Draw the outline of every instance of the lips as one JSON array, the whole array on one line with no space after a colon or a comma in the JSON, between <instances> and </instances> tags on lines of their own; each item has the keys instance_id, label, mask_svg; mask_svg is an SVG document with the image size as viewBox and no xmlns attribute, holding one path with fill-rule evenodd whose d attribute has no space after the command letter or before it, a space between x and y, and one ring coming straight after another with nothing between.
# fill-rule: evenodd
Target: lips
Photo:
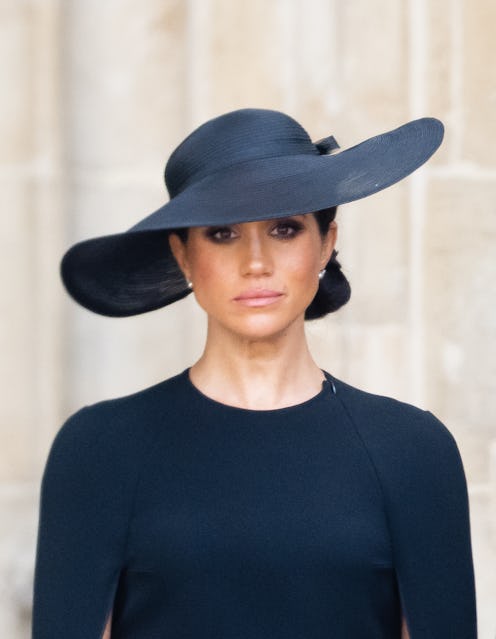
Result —
<instances>
[{"instance_id":1,"label":"lips","mask_svg":"<svg viewBox=\"0 0 496 639\"><path fill-rule=\"evenodd\" d=\"M242 293L234 299L234 301L243 305L252 307L259 306L266 306L279 300L283 295L282 293L274 290L266 289L252 289Z\"/></svg>"}]
</instances>

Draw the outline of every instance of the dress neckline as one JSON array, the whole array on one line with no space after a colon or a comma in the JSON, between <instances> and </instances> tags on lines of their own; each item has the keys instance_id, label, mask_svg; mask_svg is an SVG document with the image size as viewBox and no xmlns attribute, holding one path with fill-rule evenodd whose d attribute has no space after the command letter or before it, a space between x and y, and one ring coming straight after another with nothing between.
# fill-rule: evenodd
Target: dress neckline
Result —
<instances>
[{"instance_id":1,"label":"dress neckline","mask_svg":"<svg viewBox=\"0 0 496 639\"><path fill-rule=\"evenodd\" d=\"M183 371L182 375L191 393L200 401L215 408L246 414L264 415L276 415L308 408L319 403L323 400L330 399L336 392L336 388L332 376L326 371L321 369L325 377L322 381L322 386L319 392L308 399L296 404L273 409L252 409L240 407L224 403L209 396L202 392L192 381L190 377L190 366Z\"/></svg>"}]
</instances>

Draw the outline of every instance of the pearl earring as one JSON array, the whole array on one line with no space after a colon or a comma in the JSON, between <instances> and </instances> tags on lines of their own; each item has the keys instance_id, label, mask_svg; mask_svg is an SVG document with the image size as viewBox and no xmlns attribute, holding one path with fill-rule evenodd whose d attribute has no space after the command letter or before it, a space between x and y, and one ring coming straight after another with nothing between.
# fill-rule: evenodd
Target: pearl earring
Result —
<instances>
[{"instance_id":1,"label":"pearl earring","mask_svg":"<svg viewBox=\"0 0 496 639\"><path fill-rule=\"evenodd\" d=\"M193 288L193 282L189 280L188 279L187 284L188 288L192 290Z\"/></svg>"},{"instance_id":2,"label":"pearl earring","mask_svg":"<svg viewBox=\"0 0 496 639\"><path fill-rule=\"evenodd\" d=\"M326 269L324 268L319 272L318 276L319 280L322 280L325 275L326 271Z\"/></svg>"}]
</instances>

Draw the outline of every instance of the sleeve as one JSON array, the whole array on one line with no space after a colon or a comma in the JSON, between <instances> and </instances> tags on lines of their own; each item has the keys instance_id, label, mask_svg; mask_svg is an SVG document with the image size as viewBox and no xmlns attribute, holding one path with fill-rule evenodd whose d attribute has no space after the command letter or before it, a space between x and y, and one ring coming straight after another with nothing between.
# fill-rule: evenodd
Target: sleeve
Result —
<instances>
[{"instance_id":1,"label":"sleeve","mask_svg":"<svg viewBox=\"0 0 496 639\"><path fill-rule=\"evenodd\" d=\"M444 425L430 413L411 407L398 422L390 425L388 442L383 442L385 448L390 447L387 456L375 454L379 474L384 493L392 540L394 561L403 613L406 619L411 639L439 639L444 636L453 639L476 639L477 633L475 588L471 542L469 504L464 469L455 439Z\"/></svg>"},{"instance_id":2,"label":"sleeve","mask_svg":"<svg viewBox=\"0 0 496 639\"><path fill-rule=\"evenodd\" d=\"M40 507L34 585L32 631L32 639L100 639L112 604L123 560L129 516L130 479L123 470L124 466L121 454L115 455L109 437L106 421L93 407L85 407L69 418L56 435L48 456L41 484Z\"/></svg>"}]
</instances>

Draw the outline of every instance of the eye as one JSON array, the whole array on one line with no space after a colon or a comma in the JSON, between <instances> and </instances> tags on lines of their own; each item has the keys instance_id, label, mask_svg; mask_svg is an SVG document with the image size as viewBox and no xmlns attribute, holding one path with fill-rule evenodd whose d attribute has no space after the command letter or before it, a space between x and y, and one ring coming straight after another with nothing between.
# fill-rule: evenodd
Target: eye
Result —
<instances>
[{"instance_id":1,"label":"eye","mask_svg":"<svg viewBox=\"0 0 496 639\"><path fill-rule=\"evenodd\" d=\"M303 225L296 221L282 221L278 222L271 232L271 236L272 235L281 239L288 239L296 236L299 232L303 230Z\"/></svg>"},{"instance_id":2,"label":"eye","mask_svg":"<svg viewBox=\"0 0 496 639\"><path fill-rule=\"evenodd\" d=\"M214 241L219 242L223 242L231 240L235 237L235 231L230 227L227 226L223 227L212 227L208 228L206 232L206 236Z\"/></svg>"}]
</instances>

